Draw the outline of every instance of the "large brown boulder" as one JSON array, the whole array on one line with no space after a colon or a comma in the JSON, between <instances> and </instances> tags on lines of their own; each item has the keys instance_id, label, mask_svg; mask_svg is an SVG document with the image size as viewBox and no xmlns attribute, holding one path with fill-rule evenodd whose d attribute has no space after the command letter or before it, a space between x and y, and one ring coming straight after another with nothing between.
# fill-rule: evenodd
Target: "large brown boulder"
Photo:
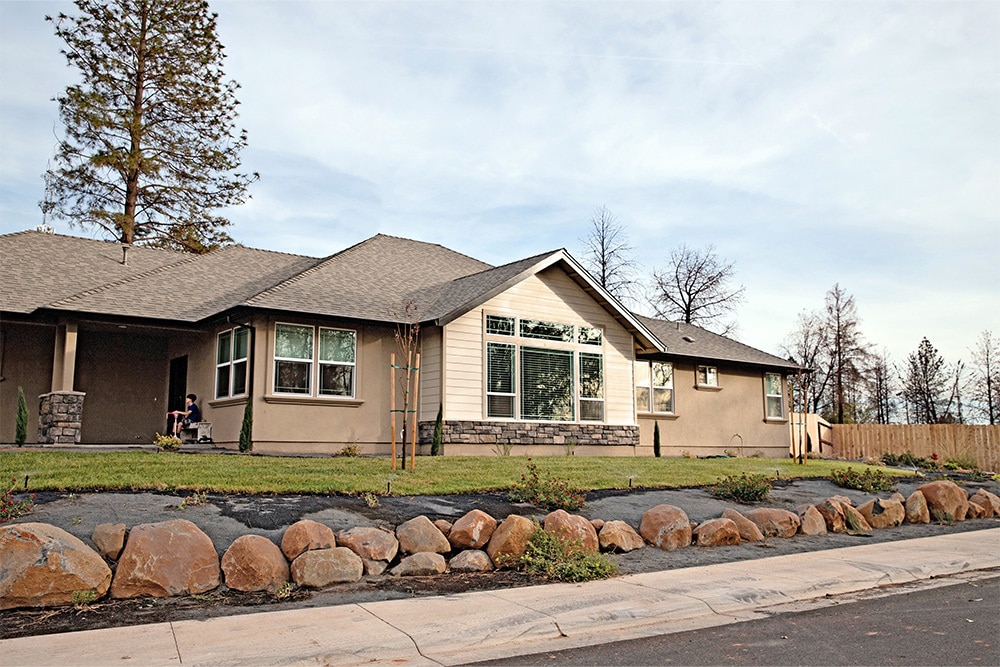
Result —
<instances>
[{"instance_id":1,"label":"large brown boulder","mask_svg":"<svg viewBox=\"0 0 1000 667\"><path fill-rule=\"evenodd\" d=\"M690 545L692 537L692 529L687 515L681 508L667 504L660 504L646 511L642 516L640 526L640 534L648 543L665 550L672 550Z\"/></svg>"},{"instance_id":2,"label":"large brown boulder","mask_svg":"<svg viewBox=\"0 0 1000 667\"><path fill-rule=\"evenodd\" d=\"M968 497L965 491L951 480L940 480L923 484L917 488L925 497L932 519L939 521L965 521L968 510Z\"/></svg>"},{"instance_id":3,"label":"large brown boulder","mask_svg":"<svg viewBox=\"0 0 1000 667\"><path fill-rule=\"evenodd\" d=\"M512 514L502 521L495 530L487 546L486 551L496 567L510 567L524 554L530 537L538 527L537 523L523 516Z\"/></svg>"},{"instance_id":4,"label":"large brown boulder","mask_svg":"<svg viewBox=\"0 0 1000 667\"><path fill-rule=\"evenodd\" d=\"M738 527L733 520L726 518L716 518L707 520L696 527L693 532L693 538L697 546L709 547L739 545L741 540Z\"/></svg>"},{"instance_id":5,"label":"large brown boulder","mask_svg":"<svg viewBox=\"0 0 1000 667\"><path fill-rule=\"evenodd\" d=\"M448 562L448 566L451 571L458 572L488 572L494 570L494 565L488 554L484 551L472 549L462 551Z\"/></svg>"},{"instance_id":6,"label":"large brown boulder","mask_svg":"<svg viewBox=\"0 0 1000 667\"><path fill-rule=\"evenodd\" d=\"M95 526L91 538L96 546L99 553L106 558L113 561L117 560L120 555L124 545L126 533L126 525L122 523L115 524L103 523Z\"/></svg>"},{"instance_id":7,"label":"large brown boulder","mask_svg":"<svg viewBox=\"0 0 1000 667\"><path fill-rule=\"evenodd\" d=\"M731 519L736 525L742 542L759 542L765 539L759 528L742 514L736 510L727 508L722 512L722 518Z\"/></svg>"},{"instance_id":8,"label":"large brown boulder","mask_svg":"<svg viewBox=\"0 0 1000 667\"><path fill-rule=\"evenodd\" d=\"M397 566L388 573L393 576L431 576L445 573L447 569L447 564L443 555L434 552L422 551L403 558Z\"/></svg>"},{"instance_id":9,"label":"large brown boulder","mask_svg":"<svg viewBox=\"0 0 1000 667\"><path fill-rule=\"evenodd\" d=\"M572 515L560 508L548 514L545 518L543 524L543 529L564 539L579 542L585 551L595 552L599 551L599 544L597 532L588 519L578 515Z\"/></svg>"},{"instance_id":10,"label":"large brown boulder","mask_svg":"<svg viewBox=\"0 0 1000 667\"><path fill-rule=\"evenodd\" d=\"M0 609L10 609L22 607L43 607L72 604L75 591L92 591L96 599L103 597L108 591L112 578L111 570L100 556L78 538L59 528L47 524L30 522L0 527Z\"/></svg>"},{"instance_id":11,"label":"large brown boulder","mask_svg":"<svg viewBox=\"0 0 1000 667\"><path fill-rule=\"evenodd\" d=\"M497 525L496 519L479 509L474 509L461 517L452 525L447 537L452 547L457 550L464 549L480 550L488 543Z\"/></svg>"},{"instance_id":12,"label":"large brown boulder","mask_svg":"<svg viewBox=\"0 0 1000 667\"><path fill-rule=\"evenodd\" d=\"M868 533L873 529L863 515L855 508L849 504L842 504L845 517L846 526L849 533Z\"/></svg>"},{"instance_id":13,"label":"large brown boulder","mask_svg":"<svg viewBox=\"0 0 1000 667\"><path fill-rule=\"evenodd\" d=\"M351 550L345 547L336 547L330 549L308 550L299 555L292 563L290 569L293 581L298 585L316 588L320 588L339 583L351 583L360 580L363 575L364 568L361 558Z\"/></svg>"},{"instance_id":14,"label":"large brown boulder","mask_svg":"<svg viewBox=\"0 0 1000 667\"><path fill-rule=\"evenodd\" d=\"M355 527L348 530L339 532L337 538L339 545L350 549L362 558L367 560L388 562L393 560L399 550L399 543L395 536L387 531L371 527Z\"/></svg>"},{"instance_id":15,"label":"large brown boulder","mask_svg":"<svg viewBox=\"0 0 1000 667\"><path fill-rule=\"evenodd\" d=\"M599 533L598 538L600 548L605 551L623 552L629 552L644 547L645 542L632 526L621 520L604 521Z\"/></svg>"},{"instance_id":16,"label":"large brown boulder","mask_svg":"<svg viewBox=\"0 0 1000 667\"><path fill-rule=\"evenodd\" d=\"M797 514L787 510L775 508L755 508L745 512L744 516L756 525L765 537L775 537L788 538L794 536L798 531L801 522Z\"/></svg>"},{"instance_id":17,"label":"large brown boulder","mask_svg":"<svg viewBox=\"0 0 1000 667\"><path fill-rule=\"evenodd\" d=\"M221 564L226 586L231 589L242 591L264 591L275 592L284 584L289 581L290 572L288 563L281 549L270 540L265 537L257 535L243 535L235 540L222 557Z\"/></svg>"},{"instance_id":18,"label":"large brown boulder","mask_svg":"<svg viewBox=\"0 0 1000 667\"><path fill-rule=\"evenodd\" d=\"M286 529L281 542L281 551L289 562L294 561L299 555L308 550L315 549L329 549L337 546L336 539L333 531L327 526L313 520L303 519L294 523Z\"/></svg>"},{"instance_id":19,"label":"large brown boulder","mask_svg":"<svg viewBox=\"0 0 1000 667\"><path fill-rule=\"evenodd\" d=\"M987 506L982 505L974 502L970 499L966 517L968 519L975 519L986 518Z\"/></svg>"},{"instance_id":20,"label":"large brown boulder","mask_svg":"<svg viewBox=\"0 0 1000 667\"><path fill-rule=\"evenodd\" d=\"M796 507L795 510L800 520L799 533L803 535L814 535L825 534L828 532L825 520L816 507L810 504L803 504Z\"/></svg>"},{"instance_id":21,"label":"large brown boulder","mask_svg":"<svg viewBox=\"0 0 1000 667\"><path fill-rule=\"evenodd\" d=\"M906 500L904 505L906 522L911 524L930 523L930 518L929 509L925 498L921 491L915 490Z\"/></svg>"},{"instance_id":22,"label":"large brown boulder","mask_svg":"<svg viewBox=\"0 0 1000 667\"><path fill-rule=\"evenodd\" d=\"M406 554L411 554L423 552L438 553L447 553L451 551L451 546L448 540L427 516L420 515L401 524L396 527L396 535L401 551Z\"/></svg>"},{"instance_id":23,"label":"large brown boulder","mask_svg":"<svg viewBox=\"0 0 1000 667\"><path fill-rule=\"evenodd\" d=\"M969 499L970 503L975 503L983 507L984 511L984 517L988 518L996 516L1000 516L1000 497L984 489L980 488Z\"/></svg>"},{"instance_id":24,"label":"large brown boulder","mask_svg":"<svg viewBox=\"0 0 1000 667\"><path fill-rule=\"evenodd\" d=\"M830 498L815 505L816 510L820 513L824 520L828 531L834 533L841 533L846 532L847 528L844 506L840 501L834 498Z\"/></svg>"},{"instance_id":25,"label":"large brown boulder","mask_svg":"<svg viewBox=\"0 0 1000 667\"><path fill-rule=\"evenodd\" d=\"M182 518L163 522L137 525L131 529L124 551L119 559L110 590L113 598L128 598L144 596L161 597L202 593L217 588L220 583L220 569L219 558L210 538L193 523Z\"/></svg>"},{"instance_id":26,"label":"large brown boulder","mask_svg":"<svg viewBox=\"0 0 1000 667\"><path fill-rule=\"evenodd\" d=\"M901 525L905 518L905 507L897 501L889 499L880 499L876 498L860 505L857 509L871 527L875 529L889 528Z\"/></svg>"}]
</instances>

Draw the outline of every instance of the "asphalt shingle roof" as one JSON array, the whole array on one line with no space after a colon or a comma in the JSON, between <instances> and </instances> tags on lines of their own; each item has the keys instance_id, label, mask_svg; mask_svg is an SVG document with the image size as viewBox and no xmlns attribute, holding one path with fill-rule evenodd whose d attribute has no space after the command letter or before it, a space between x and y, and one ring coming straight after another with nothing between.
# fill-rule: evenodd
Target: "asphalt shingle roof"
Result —
<instances>
[{"instance_id":1,"label":"asphalt shingle roof","mask_svg":"<svg viewBox=\"0 0 1000 667\"><path fill-rule=\"evenodd\" d=\"M782 369L795 370L800 367L794 363L694 325L651 318L637 315L637 317L666 347L666 355L711 361L728 361Z\"/></svg>"}]
</instances>

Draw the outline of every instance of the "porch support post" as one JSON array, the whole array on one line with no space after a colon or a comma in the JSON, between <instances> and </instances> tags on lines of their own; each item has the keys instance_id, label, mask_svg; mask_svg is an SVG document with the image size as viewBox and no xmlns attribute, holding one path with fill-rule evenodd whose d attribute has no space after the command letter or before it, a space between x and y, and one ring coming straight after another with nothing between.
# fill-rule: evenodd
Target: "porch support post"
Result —
<instances>
[{"instance_id":1,"label":"porch support post","mask_svg":"<svg viewBox=\"0 0 1000 667\"><path fill-rule=\"evenodd\" d=\"M76 322L61 322L56 329L55 343L51 389L54 392L64 391L71 392L74 388L76 353L77 349L78 326Z\"/></svg>"}]
</instances>

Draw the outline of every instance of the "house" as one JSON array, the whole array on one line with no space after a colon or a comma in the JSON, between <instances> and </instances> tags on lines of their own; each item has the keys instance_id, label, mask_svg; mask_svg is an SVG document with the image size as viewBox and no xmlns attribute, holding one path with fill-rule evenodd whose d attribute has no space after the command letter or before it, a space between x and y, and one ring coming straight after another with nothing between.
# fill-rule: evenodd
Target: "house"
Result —
<instances>
[{"instance_id":1,"label":"house","mask_svg":"<svg viewBox=\"0 0 1000 667\"><path fill-rule=\"evenodd\" d=\"M218 446L236 448L246 403L252 401L254 451L273 453L334 453L351 444L370 454L388 454L391 440L391 369L398 333L418 324L421 355L417 412L424 451L440 407L446 454L493 454L496 447L513 446L513 453L561 453L573 446L577 454L652 455L653 423L658 423L665 454L718 454L728 449L787 457L789 442L784 379L795 365L699 328L644 318L627 310L595 282L568 252L556 250L495 267L438 245L379 234L329 257L317 258L232 246L199 256L33 231L0 235L0 442L13 442L17 389L22 386L39 427L39 443L144 444L166 429L166 411L181 408L185 394L195 393Z\"/></svg>"}]
</instances>

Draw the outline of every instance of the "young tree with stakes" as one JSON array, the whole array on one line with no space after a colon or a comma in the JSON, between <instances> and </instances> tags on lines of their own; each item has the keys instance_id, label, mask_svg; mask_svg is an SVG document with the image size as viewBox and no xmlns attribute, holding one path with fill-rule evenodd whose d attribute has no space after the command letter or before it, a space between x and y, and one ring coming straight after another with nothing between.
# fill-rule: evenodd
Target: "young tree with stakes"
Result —
<instances>
[{"instance_id":1,"label":"young tree with stakes","mask_svg":"<svg viewBox=\"0 0 1000 667\"><path fill-rule=\"evenodd\" d=\"M249 185L259 175L240 173L240 153L248 141L245 130L236 131L238 84L225 78L223 68L224 52L217 34L216 17L204 0L74 0L79 15L46 16L66 46L62 53L81 78L56 99L65 133L58 143L53 166L46 173L46 198L41 204L43 211L84 229L96 228L125 244L138 243L201 253L232 240L225 229L231 222L211 211L244 203Z\"/></svg>"}]
</instances>

